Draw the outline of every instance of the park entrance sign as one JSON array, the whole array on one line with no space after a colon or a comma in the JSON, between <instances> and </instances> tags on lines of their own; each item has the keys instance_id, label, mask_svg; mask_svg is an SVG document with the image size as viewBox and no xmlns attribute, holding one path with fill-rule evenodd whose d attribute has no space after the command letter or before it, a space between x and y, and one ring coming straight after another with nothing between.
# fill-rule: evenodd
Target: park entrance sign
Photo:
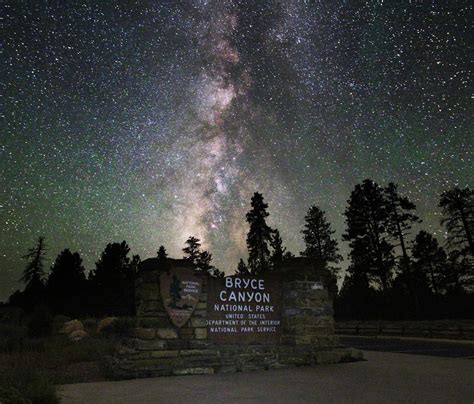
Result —
<instances>
[{"instance_id":1,"label":"park entrance sign","mask_svg":"<svg viewBox=\"0 0 474 404\"><path fill-rule=\"evenodd\" d=\"M338 362L352 360L353 350L340 347L334 333L334 326L332 302L334 280L329 272L321 266L306 258L295 258L285 262L284 266L266 276L232 276L224 278L216 278L203 271L197 271L189 261L168 259L164 262L156 259L145 260L140 265L136 287L137 326L114 358L111 370L116 378L128 378L243 371Z\"/></svg>"},{"instance_id":2,"label":"park entrance sign","mask_svg":"<svg viewBox=\"0 0 474 404\"><path fill-rule=\"evenodd\" d=\"M208 284L208 313L207 326L209 339L218 344L277 344L281 335L281 299L282 295L281 276L276 275L263 278L233 276L222 279L215 279Z\"/></svg>"}]
</instances>

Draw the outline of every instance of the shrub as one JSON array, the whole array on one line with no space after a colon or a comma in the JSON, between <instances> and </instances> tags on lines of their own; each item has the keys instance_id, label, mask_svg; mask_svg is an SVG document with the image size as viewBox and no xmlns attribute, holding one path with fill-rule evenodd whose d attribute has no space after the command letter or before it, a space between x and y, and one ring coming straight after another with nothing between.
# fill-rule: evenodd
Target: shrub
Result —
<instances>
[{"instance_id":1,"label":"shrub","mask_svg":"<svg viewBox=\"0 0 474 404\"><path fill-rule=\"evenodd\" d=\"M104 333L109 336L127 336L131 334L131 330L135 327L135 320L131 318L127 317L119 317L108 326L103 329Z\"/></svg>"},{"instance_id":2,"label":"shrub","mask_svg":"<svg viewBox=\"0 0 474 404\"><path fill-rule=\"evenodd\" d=\"M60 403L56 393L55 388L50 379L43 373L34 369L33 365L28 363L18 363L2 375L0 375L0 403L23 403L46 404L51 404Z\"/></svg>"},{"instance_id":3,"label":"shrub","mask_svg":"<svg viewBox=\"0 0 474 404\"><path fill-rule=\"evenodd\" d=\"M83 321L83 324L86 331L90 334L97 329L97 326L98 322L96 319L88 318Z\"/></svg>"},{"instance_id":4,"label":"shrub","mask_svg":"<svg viewBox=\"0 0 474 404\"><path fill-rule=\"evenodd\" d=\"M28 336L33 337L42 337L50 335L52 332L53 318L48 308L41 306L32 312L27 325L28 332Z\"/></svg>"},{"instance_id":5,"label":"shrub","mask_svg":"<svg viewBox=\"0 0 474 404\"><path fill-rule=\"evenodd\" d=\"M53 331L56 333L60 332L59 331L66 322L71 320L71 318L67 316L63 315L55 315L53 319Z\"/></svg>"}]
</instances>

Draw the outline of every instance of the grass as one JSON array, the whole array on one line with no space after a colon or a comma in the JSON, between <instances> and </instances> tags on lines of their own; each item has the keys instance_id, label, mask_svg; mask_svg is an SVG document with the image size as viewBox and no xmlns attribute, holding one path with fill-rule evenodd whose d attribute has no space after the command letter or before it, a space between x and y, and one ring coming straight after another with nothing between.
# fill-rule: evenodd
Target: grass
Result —
<instances>
[{"instance_id":1,"label":"grass","mask_svg":"<svg viewBox=\"0 0 474 404\"><path fill-rule=\"evenodd\" d=\"M115 334L99 335L93 333L94 325L94 320L89 320L85 328L92 336L76 342L70 341L66 335L56 335L33 338L29 336L27 327L0 324L0 403L55 403L59 402L55 392L55 384L73 383L106 380L107 374L101 365L107 355L113 355L118 338Z\"/></svg>"},{"instance_id":2,"label":"grass","mask_svg":"<svg viewBox=\"0 0 474 404\"><path fill-rule=\"evenodd\" d=\"M7 359L8 371L2 371L0 374L0 402L5 403L21 403L44 404L52 404L59 403L59 399L56 394L55 388L50 376L43 370L38 368L35 363L24 354L21 360L12 361Z\"/></svg>"}]
</instances>

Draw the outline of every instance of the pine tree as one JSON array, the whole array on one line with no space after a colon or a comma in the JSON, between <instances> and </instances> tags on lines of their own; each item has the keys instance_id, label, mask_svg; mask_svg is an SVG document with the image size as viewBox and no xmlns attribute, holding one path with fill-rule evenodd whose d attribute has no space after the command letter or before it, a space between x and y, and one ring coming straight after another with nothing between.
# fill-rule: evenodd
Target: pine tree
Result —
<instances>
[{"instance_id":1,"label":"pine tree","mask_svg":"<svg viewBox=\"0 0 474 404\"><path fill-rule=\"evenodd\" d=\"M164 246L162 244L159 248L159 250L157 252L157 256L158 260L164 262L168 257L168 255Z\"/></svg>"},{"instance_id":2,"label":"pine tree","mask_svg":"<svg viewBox=\"0 0 474 404\"><path fill-rule=\"evenodd\" d=\"M25 284L25 289L40 289L43 287L44 267L44 262L46 254L46 246L44 240L46 239L43 237L39 237L36 245L32 248L28 249L28 253L21 258L28 260L28 262L21 279Z\"/></svg>"},{"instance_id":3,"label":"pine tree","mask_svg":"<svg viewBox=\"0 0 474 404\"><path fill-rule=\"evenodd\" d=\"M86 279L85 272L80 255L76 252L72 253L69 249L64 249L57 257L51 268L46 285L48 297L54 311L58 313L80 315L82 310L81 299L84 292Z\"/></svg>"},{"instance_id":4,"label":"pine tree","mask_svg":"<svg viewBox=\"0 0 474 404\"><path fill-rule=\"evenodd\" d=\"M186 247L181 250L185 253L184 254L183 258L188 260L195 264L196 264L201 254L201 249L200 251L201 244L199 239L192 236L189 236L185 243Z\"/></svg>"},{"instance_id":5,"label":"pine tree","mask_svg":"<svg viewBox=\"0 0 474 404\"><path fill-rule=\"evenodd\" d=\"M211 274L212 277L217 278L223 278L225 277L225 273L214 267L212 267Z\"/></svg>"},{"instance_id":6,"label":"pine tree","mask_svg":"<svg viewBox=\"0 0 474 404\"><path fill-rule=\"evenodd\" d=\"M397 186L391 181L385 189L385 193L388 213L387 232L391 235L393 239L397 240L402 251L402 259L406 266L408 265L409 259L406 242L406 236L408 235L413 223L420 223L421 221L412 211L416 210L416 205L410 201L407 197L403 197L398 194Z\"/></svg>"},{"instance_id":7,"label":"pine tree","mask_svg":"<svg viewBox=\"0 0 474 404\"><path fill-rule=\"evenodd\" d=\"M268 245L271 241L272 235L272 229L267 225L265 220L269 215L266 210L269 206L263 201L263 197L260 193L255 192L251 200L251 209L246 215L247 223L248 221L250 227L247 236L247 245L249 253L248 264L251 273L256 274L260 274L265 272L270 268L269 261L270 254Z\"/></svg>"},{"instance_id":8,"label":"pine tree","mask_svg":"<svg viewBox=\"0 0 474 404\"><path fill-rule=\"evenodd\" d=\"M332 263L337 264L342 260L342 256L337 252L339 251L336 238L331 237L334 233L329 222L326 220L325 212L313 204L309 209L305 217L305 223L304 228L301 232L305 243L305 250L299 254L303 256L315 259L321 262L327 268L329 268L329 264Z\"/></svg>"},{"instance_id":9,"label":"pine tree","mask_svg":"<svg viewBox=\"0 0 474 404\"><path fill-rule=\"evenodd\" d=\"M185 254L183 258L188 260L194 264L197 268L203 271L207 272L212 275L214 273L218 274L220 271L216 272L216 270L211 264L212 258L212 254L207 251L201 249L201 244L199 239L191 236L186 240L186 247L182 250Z\"/></svg>"},{"instance_id":10,"label":"pine tree","mask_svg":"<svg viewBox=\"0 0 474 404\"><path fill-rule=\"evenodd\" d=\"M352 262L362 263L353 266L356 270L365 272L369 280L378 282L381 286L383 291L387 292L389 287L394 260L392 251L394 247L388 242L389 236L386 225L388 217L383 189L371 180L367 179L361 184L357 184L351 194L345 213L347 227L343 239L349 242L351 250L350 256Z\"/></svg>"},{"instance_id":11,"label":"pine tree","mask_svg":"<svg viewBox=\"0 0 474 404\"><path fill-rule=\"evenodd\" d=\"M236 273L240 275L248 275L249 273L248 267L247 266L243 260L242 258L241 258L238 264L237 270Z\"/></svg>"},{"instance_id":12,"label":"pine tree","mask_svg":"<svg viewBox=\"0 0 474 404\"><path fill-rule=\"evenodd\" d=\"M92 292L95 306L94 310L98 314L133 314L135 305L134 300L134 294L135 272L140 260L138 256L133 256L132 262L128 256L130 249L126 241L119 243L109 243L101 254L101 256L96 263L96 268L91 273L89 278L92 288Z\"/></svg>"},{"instance_id":13,"label":"pine tree","mask_svg":"<svg viewBox=\"0 0 474 404\"><path fill-rule=\"evenodd\" d=\"M171 298L171 303L168 305L174 308L177 308L176 304L181 298L181 293L180 295L181 289L179 280L175 274L174 274L170 285L170 289L169 291Z\"/></svg>"},{"instance_id":14,"label":"pine tree","mask_svg":"<svg viewBox=\"0 0 474 404\"><path fill-rule=\"evenodd\" d=\"M443 287L443 281L446 275L447 260L447 256L443 248L439 246L438 241L430 234L424 231L420 231L416 236L414 241L412 254L415 261L414 263L416 268L426 274L429 280L430 286L435 294L436 295L440 295Z\"/></svg>"},{"instance_id":15,"label":"pine tree","mask_svg":"<svg viewBox=\"0 0 474 404\"><path fill-rule=\"evenodd\" d=\"M195 264L200 270L205 271L211 273L211 269L213 269L213 267L211 264L212 258L212 254L211 254L207 251L201 251Z\"/></svg>"},{"instance_id":16,"label":"pine tree","mask_svg":"<svg viewBox=\"0 0 474 404\"><path fill-rule=\"evenodd\" d=\"M395 247L399 246L401 250L402 254L398 263L400 269L403 274L398 276L398 281L400 288L404 283L413 301L415 316L418 317L421 309L420 296L420 292L427 289L425 279L426 277L421 274L414 273L408 253L406 238L411 230L412 224L422 222L413 212L417 207L406 197L399 196L397 185L392 182L384 189L387 212L387 231L391 238L396 243Z\"/></svg>"},{"instance_id":17,"label":"pine tree","mask_svg":"<svg viewBox=\"0 0 474 404\"><path fill-rule=\"evenodd\" d=\"M460 254L465 255L469 254L474 258L474 246L473 242L474 224L474 192L468 188L462 189L456 187L442 193L439 204L442 209L444 217L441 224L446 224L448 235L448 246L450 250L457 250Z\"/></svg>"},{"instance_id":18,"label":"pine tree","mask_svg":"<svg viewBox=\"0 0 474 404\"><path fill-rule=\"evenodd\" d=\"M270 239L270 244L272 251L270 258L271 266L273 269L278 268L283 263L286 251L286 249L283 245L283 242L280 235L279 230L275 229L272 234L271 241Z\"/></svg>"}]
</instances>

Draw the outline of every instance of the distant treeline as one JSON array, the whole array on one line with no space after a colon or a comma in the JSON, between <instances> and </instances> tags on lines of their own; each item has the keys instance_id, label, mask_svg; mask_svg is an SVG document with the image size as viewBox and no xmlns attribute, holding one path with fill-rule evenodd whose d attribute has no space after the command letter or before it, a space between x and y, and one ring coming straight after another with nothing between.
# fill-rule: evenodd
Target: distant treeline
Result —
<instances>
[{"instance_id":1,"label":"distant treeline","mask_svg":"<svg viewBox=\"0 0 474 404\"><path fill-rule=\"evenodd\" d=\"M354 187L345 210L346 229L342 239L350 244L350 264L335 303L336 317L347 319L389 319L463 317L472 317L473 297L473 248L474 206L473 190L455 187L442 193L438 202L447 236L443 247L432 234L422 230L415 235L411 234L412 224L423 222L416 214L416 206L408 197L400 195L396 185L391 182L385 188L368 179ZM134 285L140 261L139 255L129 256L130 249L126 242L108 244L87 277L79 253L65 249L58 256L46 275L44 267L46 249L44 237L40 237L36 245L23 257L27 262L22 279L25 284L24 290L15 292L9 299L9 304L29 310L39 305L47 305L54 313L72 315L134 315ZM258 275L276 269L294 256L284 246L278 230L267 226L268 207L261 194L255 193L251 200L251 208L245 216L250 228L247 235L248 261L240 260L236 269L236 273ZM320 207L314 205L309 208L301 231L305 247L300 255L313 259L332 273L334 280L341 276L338 264L342 261L334 231ZM199 270L208 272L212 277L223 277L224 273L212 265L212 254L201 249L200 240L192 236L185 243L182 254ZM165 265L168 257L164 246L160 246L157 252L158 261Z\"/></svg>"}]
</instances>

